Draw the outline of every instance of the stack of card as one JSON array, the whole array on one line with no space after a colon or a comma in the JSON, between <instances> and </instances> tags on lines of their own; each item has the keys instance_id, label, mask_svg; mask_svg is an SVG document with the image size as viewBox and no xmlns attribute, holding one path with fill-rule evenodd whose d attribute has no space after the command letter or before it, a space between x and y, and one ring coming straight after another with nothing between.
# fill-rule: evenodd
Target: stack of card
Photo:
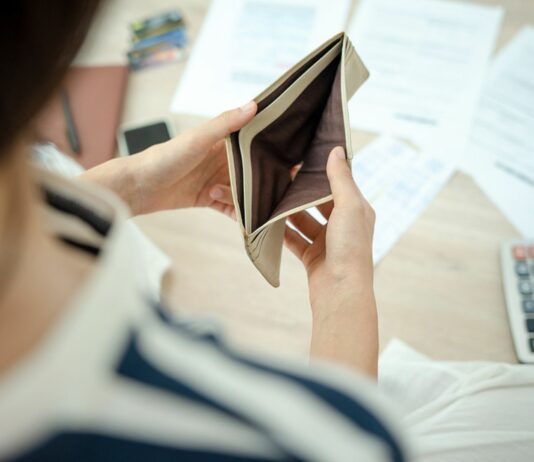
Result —
<instances>
[{"instance_id":1,"label":"stack of card","mask_svg":"<svg viewBox=\"0 0 534 462\"><path fill-rule=\"evenodd\" d=\"M130 27L132 46L128 54L129 65L132 70L137 70L179 60L184 57L187 38L185 23L181 12L174 10L169 12L131 23Z\"/></svg>"}]
</instances>

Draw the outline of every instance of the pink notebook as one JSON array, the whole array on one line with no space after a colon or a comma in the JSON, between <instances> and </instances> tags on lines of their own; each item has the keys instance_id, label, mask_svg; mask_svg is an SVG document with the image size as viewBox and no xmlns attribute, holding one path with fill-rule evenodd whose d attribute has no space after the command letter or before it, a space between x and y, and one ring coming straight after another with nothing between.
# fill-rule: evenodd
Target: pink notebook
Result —
<instances>
[{"instance_id":1,"label":"pink notebook","mask_svg":"<svg viewBox=\"0 0 534 462\"><path fill-rule=\"evenodd\" d=\"M37 135L40 140L53 142L60 150L73 158L86 168L93 167L112 158L116 151L116 134L120 121L127 81L128 71L127 66L103 66L101 67L73 67L68 73L62 86L67 92L73 118L80 144L80 155L74 153L69 143L66 132L66 121L59 91L51 100L37 118L36 123L36 129Z\"/></svg>"}]
</instances>

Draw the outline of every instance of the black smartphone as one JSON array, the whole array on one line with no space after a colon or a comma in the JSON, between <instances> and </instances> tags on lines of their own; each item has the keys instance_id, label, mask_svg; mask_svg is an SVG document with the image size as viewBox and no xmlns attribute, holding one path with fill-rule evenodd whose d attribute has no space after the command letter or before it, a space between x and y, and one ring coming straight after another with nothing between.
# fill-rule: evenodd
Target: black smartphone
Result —
<instances>
[{"instance_id":1,"label":"black smartphone","mask_svg":"<svg viewBox=\"0 0 534 462\"><path fill-rule=\"evenodd\" d=\"M118 147L121 155L131 155L142 151L155 144L161 143L169 140L172 136L169 122L165 120L159 120L149 123L122 127L118 137Z\"/></svg>"}]
</instances>

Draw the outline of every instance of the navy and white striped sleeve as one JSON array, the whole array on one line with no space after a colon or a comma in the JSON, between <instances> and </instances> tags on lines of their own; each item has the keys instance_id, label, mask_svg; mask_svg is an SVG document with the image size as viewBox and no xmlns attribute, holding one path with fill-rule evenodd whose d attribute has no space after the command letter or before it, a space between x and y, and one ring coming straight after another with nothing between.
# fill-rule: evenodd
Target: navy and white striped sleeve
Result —
<instances>
[{"instance_id":1,"label":"navy and white striped sleeve","mask_svg":"<svg viewBox=\"0 0 534 462\"><path fill-rule=\"evenodd\" d=\"M185 323L170 317L159 307L155 307L150 318L131 329L112 373L93 400L91 408L77 416L75 425L64 426L38 447L15 460L22 461L123 461L349 461L386 461L403 462L405 458L401 443L389 424L373 410L377 407L369 385L353 390L334 377L325 378L321 371L260 360L235 352L213 333L200 332Z\"/></svg>"}]
</instances>

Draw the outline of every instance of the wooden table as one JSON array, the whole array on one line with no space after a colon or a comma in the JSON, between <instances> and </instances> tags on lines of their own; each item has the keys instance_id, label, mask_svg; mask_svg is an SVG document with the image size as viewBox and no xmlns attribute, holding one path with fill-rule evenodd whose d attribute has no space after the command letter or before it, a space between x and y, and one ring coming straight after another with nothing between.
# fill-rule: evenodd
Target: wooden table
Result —
<instances>
[{"instance_id":1,"label":"wooden table","mask_svg":"<svg viewBox=\"0 0 534 462\"><path fill-rule=\"evenodd\" d=\"M380 339L382 348L393 337L398 337L436 359L516 361L506 316L498 255L500 240L518 235L515 230L468 176L457 173L428 208L377 267L375 285L380 321ZM259 276L246 257L236 224L210 210L180 210L136 218L136 223L174 259L169 301L179 312L216 315L234 343L249 350L265 350L284 355L306 355L308 348L310 329L310 317L304 271L297 260L285 250L282 263L281 288L273 289ZM149 2L126 0L115 0L106 4L80 56L82 62L115 62L123 55L127 36L126 25L129 21L174 7L182 8L188 21L190 34L194 41L209 4L209 0L160 0ZM129 122L171 115L179 132L199 123L200 119L168 114L170 100L186 63L180 63L131 74L123 120ZM481 4L501 4L506 7L506 15L499 39L499 46L507 42L522 25L534 23L534 7L531 0L477 1ZM354 132L354 148L361 147L375 137L371 134Z\"/></svg>"}]
</instances>

